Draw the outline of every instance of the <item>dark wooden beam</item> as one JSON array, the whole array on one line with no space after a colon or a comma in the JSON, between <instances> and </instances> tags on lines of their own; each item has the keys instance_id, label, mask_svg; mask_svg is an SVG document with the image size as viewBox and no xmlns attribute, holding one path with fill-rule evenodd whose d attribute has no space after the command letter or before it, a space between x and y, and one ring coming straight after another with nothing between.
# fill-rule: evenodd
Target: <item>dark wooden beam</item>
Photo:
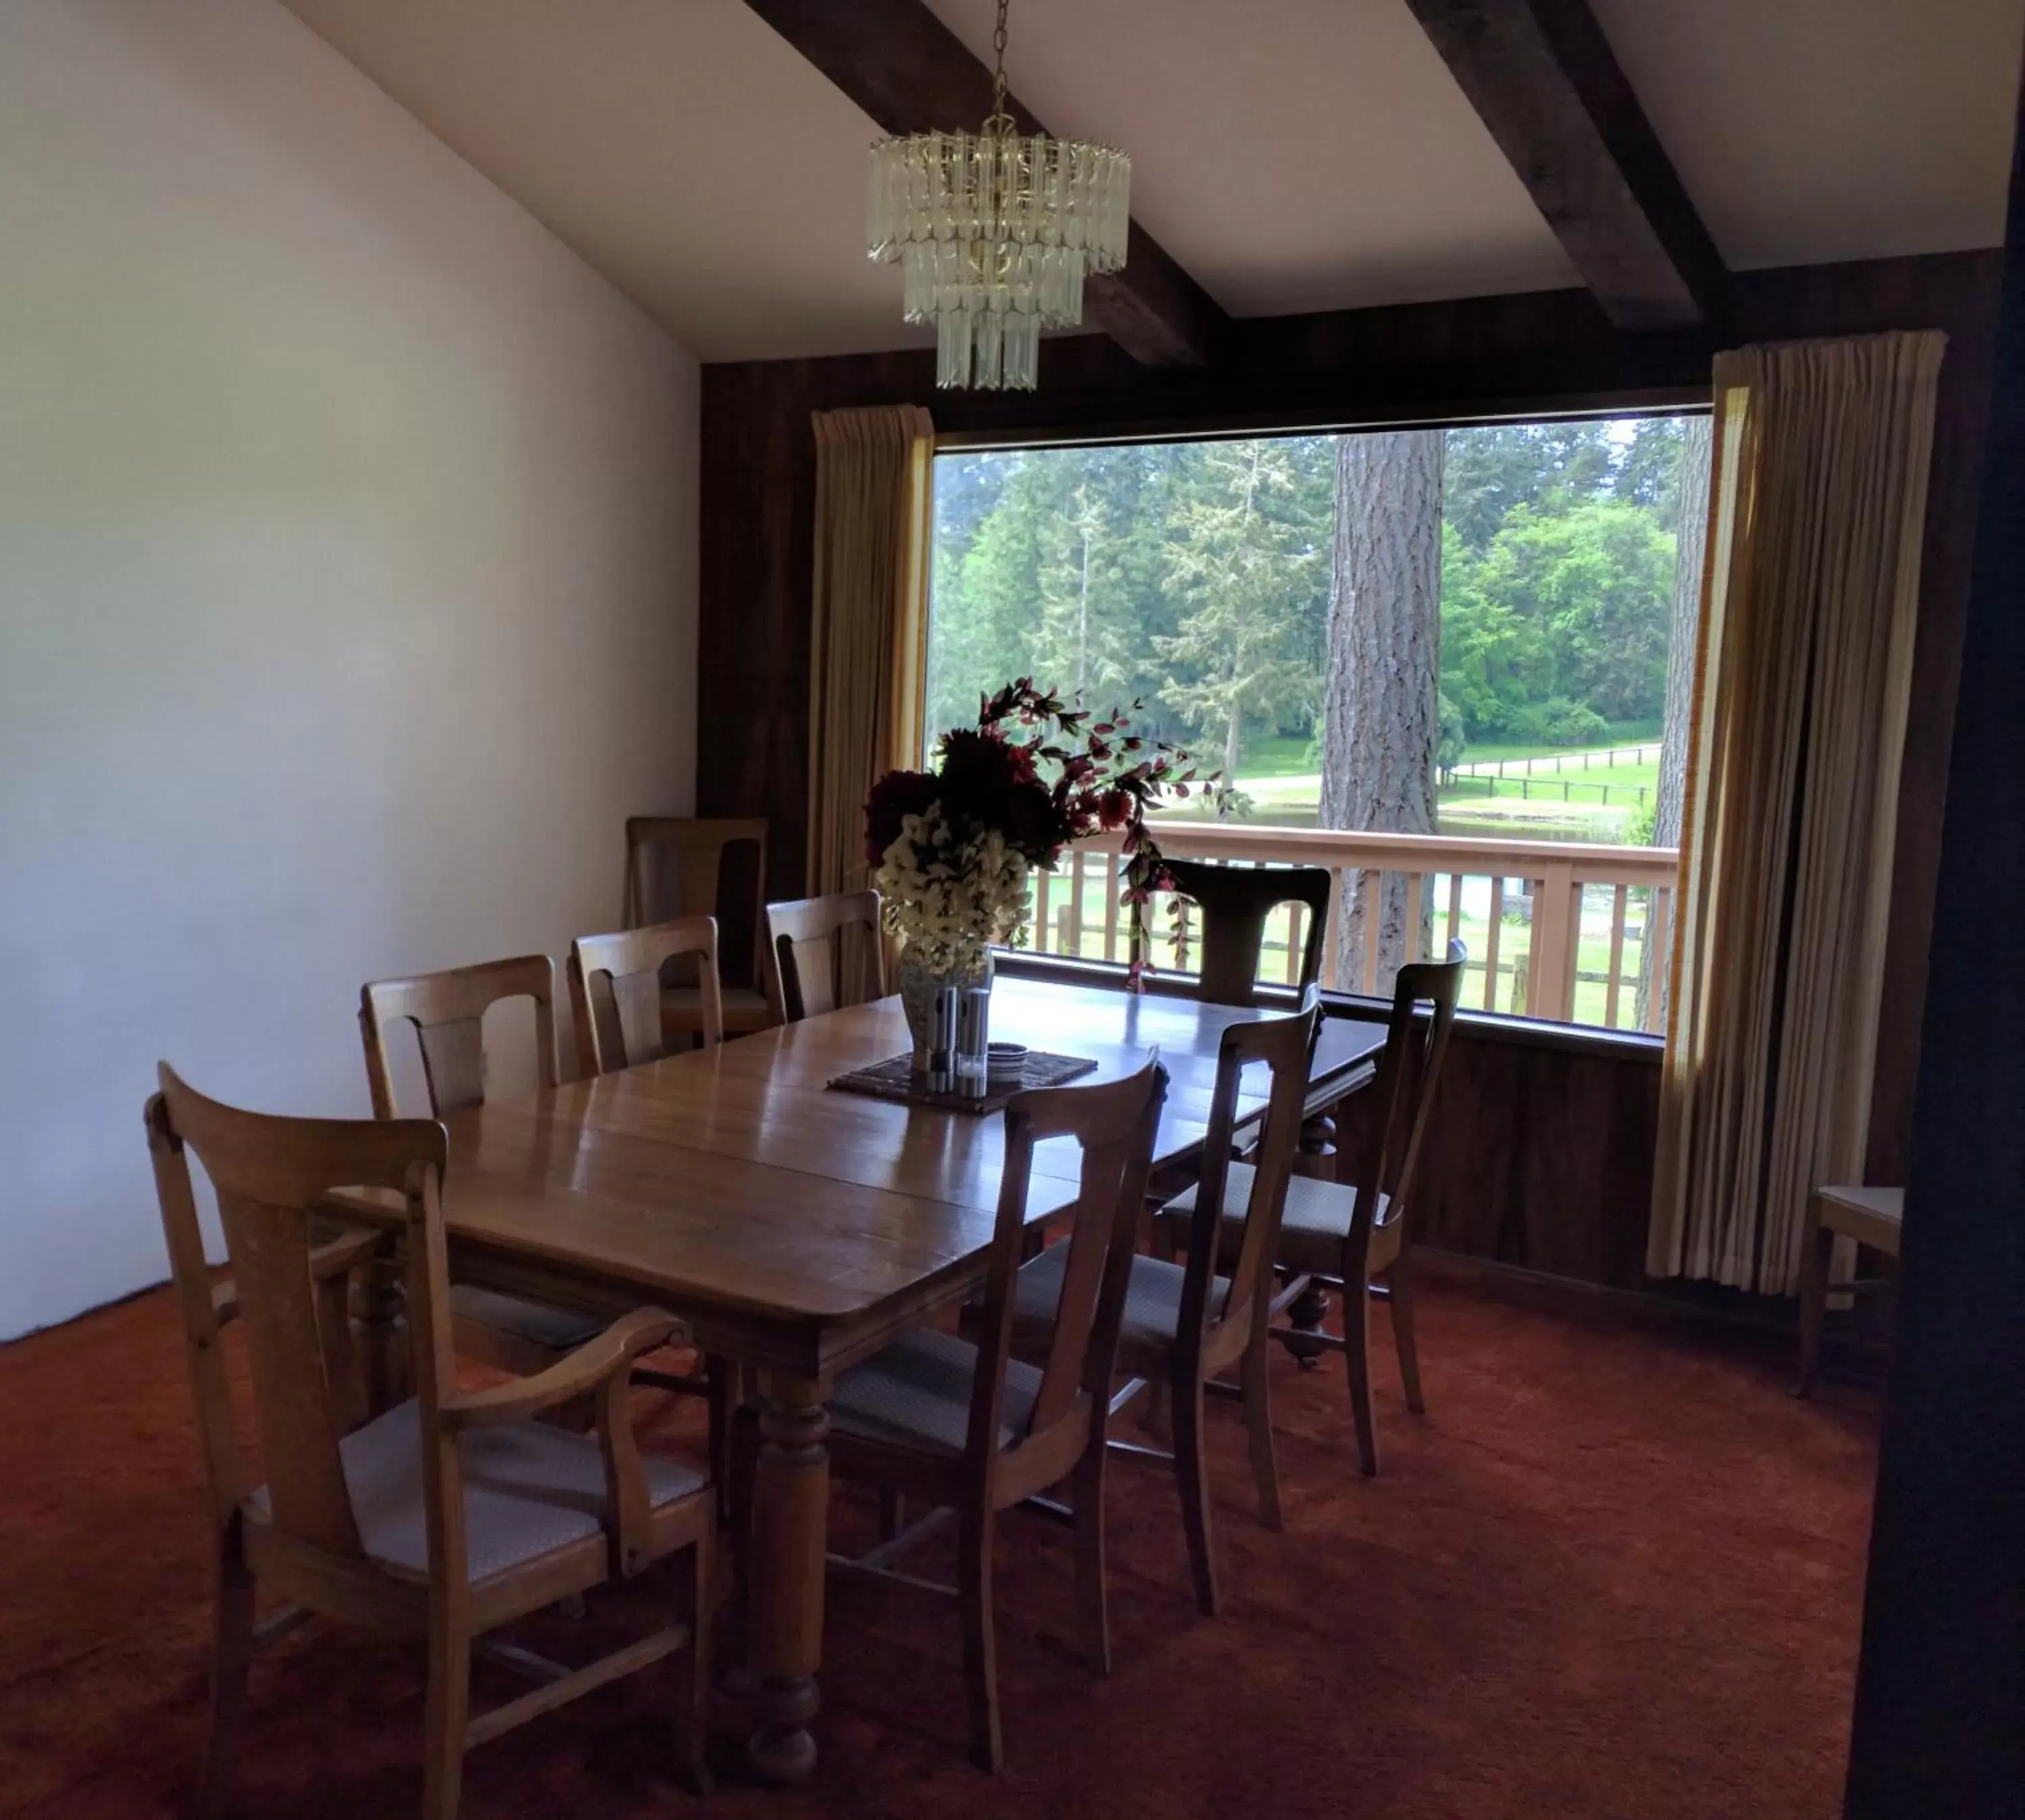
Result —
<instances>
[{"instance_id":1,"label":"dark wooden beam","mask_svg":"<svg viewBox=\"0 0 2025 1820\"><path fill-rule=\"evenodd\" d=\"M975 131L991 110L991 73L920 0L747 0L747 4L888 133ZM1201 365L1229 323L1222 309L1136 221L1130 226L1126 263L1120 273L1090 279L1085 291L1085 319L1144 364ZM1024 133L1046 131L1030 111L1009 96L1007 107Z\"/></svg>"},{"instance_id":2,"label":"dark wooden beam","mask_svg":"<svg viewBox=\"0 0 2025 1820\"><path fill-rule=\"evenodd\" d=\"M1407 0L1413 11L1613 324L1624 330L1689 325L1721 315L1726 276L1721 259L1585 0Z\"/></svg>"}]
</instances>

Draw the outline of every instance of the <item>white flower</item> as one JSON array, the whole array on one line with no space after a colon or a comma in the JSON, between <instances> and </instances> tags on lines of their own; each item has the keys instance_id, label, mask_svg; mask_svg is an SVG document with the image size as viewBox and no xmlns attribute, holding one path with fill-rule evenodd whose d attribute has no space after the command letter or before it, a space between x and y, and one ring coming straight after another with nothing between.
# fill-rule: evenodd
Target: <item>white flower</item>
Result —
<instances>
[{"instance_id":1,"label":"white flower","mask_svg":"<svg viewBox=\"0 0 2025 1820\"><path fill-rule=\"evenodd\" d=\"M994 829L961 841L935 803L924 814L904 816L900 835L885 851L872 881L883 894L884 927L904 941L910 954L932 971L963 973L980 969L987 946L1016 939L1026 916L1028 864Z\"/></svg>"}]
</instances>

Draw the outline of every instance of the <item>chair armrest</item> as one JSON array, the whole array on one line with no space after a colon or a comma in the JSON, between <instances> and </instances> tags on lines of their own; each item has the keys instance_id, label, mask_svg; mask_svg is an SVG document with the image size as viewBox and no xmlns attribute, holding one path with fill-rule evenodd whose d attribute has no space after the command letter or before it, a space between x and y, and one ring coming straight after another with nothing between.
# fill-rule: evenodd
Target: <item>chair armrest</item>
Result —
<instances>
[{"instance_id":1,"label":"chair armrest","mask_svg":"<svg viewBox=\"0 0 2025 1820\"><path fill-rule=\"evenodd\" d=\"M445 1400L439 1410L443 1426L447 1432L526 1418L617 1380L623 1383L630 1361L686 1334L683 1323L660 1309L644 1308L628 1314L546 1370L483 1391Z\"/></svg>"},{"instance_id":2,"label":"chair armrest","mask_svg":"<svg viewBox=\"0 0 2025 1820\"><path fill-rule=\"evenodd\" d=\"M381 1230L362 1229L348 1231L311 1250L308 1260L311 1280L319 1282L346 1273L366 1262L388 1241L389 1234ZM235 1281L229 1278L215 1285L212 1291L213 1315L222 1324L236 1318L239 1311Z\"/></svg>"}]
</instances>

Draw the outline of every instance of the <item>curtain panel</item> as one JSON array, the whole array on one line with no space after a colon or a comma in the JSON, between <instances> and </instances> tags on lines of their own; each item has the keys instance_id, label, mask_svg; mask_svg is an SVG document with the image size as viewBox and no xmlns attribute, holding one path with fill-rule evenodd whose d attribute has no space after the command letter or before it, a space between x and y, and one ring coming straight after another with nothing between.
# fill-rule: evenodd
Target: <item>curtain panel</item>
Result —
<instances>
[{"instance_id":1,"label":"curtain panel","mask_svg":"<svg viewBox=\"0 0 2025 1820\"><path fill-rule=\"evenodd\" d=\"M934 439L929 414L916 406L894 406L814 414L817 465L810 732L808 892L817 895L865 887L863 805L873 781L890 769L919 764L922 739Z\"/></svg>"},{"instance_id":2,"label":"curtain panel","mask_svg":"<svg viewBox=\"0 0 2025 1820\"><path fill-rule=\"evenodd\" d=\"M1817 1185L1861 1182L1871 1095L1938 372L1946 338L1936 332L1751 347L1717 358L1710 526L1684 803L1648 1270L1784 1295L1795 1292L1807 1199Z\"/></svg>"}]
</instances>

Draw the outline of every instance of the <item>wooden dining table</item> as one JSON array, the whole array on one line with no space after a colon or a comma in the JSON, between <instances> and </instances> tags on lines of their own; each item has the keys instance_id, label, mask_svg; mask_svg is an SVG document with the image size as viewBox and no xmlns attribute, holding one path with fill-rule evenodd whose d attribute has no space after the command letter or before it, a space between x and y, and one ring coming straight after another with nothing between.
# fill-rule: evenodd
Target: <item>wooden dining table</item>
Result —
<instances>
[{"instance_id":1,"label":"wooden dining table","mask_svg":"<svg viewBox=\"0 0 2025 1820\"><path fill-rule=\"evenodd\" d=\"M605 1314L654 1303L684 1318L702 1350L746 1368L757 1388L759 1443L745 1561L756 1724L748 1748L755 1770L775 1782L800 1780L814 1767L829 1496L827 1401L836 1374L981 1285L994 1227L1003 1151L1003 1118L913 1106L829 1087L832 1078L910 1047L899 999L886 998L618 1072L453 1114L443 1203L454 1279ZM1156 1165L1184 1164L1202 1144L1224 1028L1270 1013L1033 979L1001 977L992 995L992 1036L1096 1061L1090 1081L1118 1077L1157 1049L1171 1081L1156 1145ZM1308 1109L1318 1112L1363 1083L1384 1040L1383 1024L1330 1017L1316 1043ZM1027 1214L1042 1223L1073 1200L1079 1163L1075 1149L1056 1142L1037 1148Z\"/></svg>"}]
</instances>

